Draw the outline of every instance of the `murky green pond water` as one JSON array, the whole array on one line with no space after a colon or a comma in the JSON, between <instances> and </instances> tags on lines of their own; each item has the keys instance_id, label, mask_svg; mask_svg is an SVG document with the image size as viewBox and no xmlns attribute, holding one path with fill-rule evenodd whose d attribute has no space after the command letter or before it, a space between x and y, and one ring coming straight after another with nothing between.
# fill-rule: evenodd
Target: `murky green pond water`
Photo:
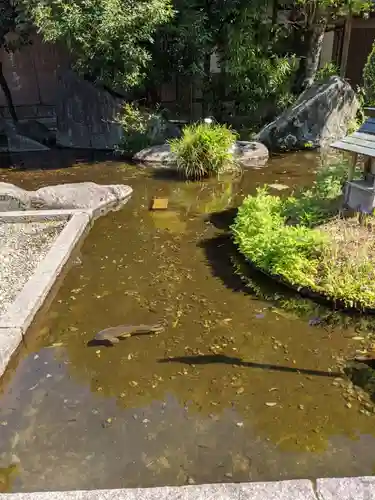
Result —
<instances>
[{"instance_id":1,"label":"murky green pond water","mask_svg":"<svg viewBox=\"0 0 375 500\"><path fill-rule=\"evenodd\" d=\"M225 235L226 217L209 215L239 203L243 196L265 182L292 186L311 182L318 162L313 155L296 155L271 161L266 169L249 171L241 178L193 184L168 179L152 170L141 170L118 163L83 164L69 169L25 172L1 171L0 179L31 189L48 184L91 180L100 183L128 183L135 189L131 201L122 209L97 220L82 246L79 260L70 268L53 302L42 311L25 340L25 345L2 380L0 402L0 490L19 491L106 488L224 482L373 474L375 463L375 417L363 414L355 398L349 405L340 384L331 376L339 359L355 348L352 328L309 326L310 316L294 316L245 292L234 276L229 254L231 247ZM111 348L86 346L98 330L124 323L149 323L164 318L168 320L167 330L157 336L132 337ZM153 196L169 197L169 211L149 212L149 202Z\"/></svg>"}]
</instances>

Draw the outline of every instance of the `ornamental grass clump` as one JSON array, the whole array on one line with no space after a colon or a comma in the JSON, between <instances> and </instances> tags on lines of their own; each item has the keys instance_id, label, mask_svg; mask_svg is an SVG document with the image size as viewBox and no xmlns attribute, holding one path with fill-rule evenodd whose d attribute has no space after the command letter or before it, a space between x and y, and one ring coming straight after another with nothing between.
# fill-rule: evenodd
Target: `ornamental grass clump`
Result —
<instances>
[{"instance_id":1,"label":"ornamental grass clump","mask_svg":"<svg viewBox=\"0 0 375 500\"><path fill-rule=\"evenodd\" d=\"M171 150L174 154L176 158L177 168L181 175L187 179L197 180L215 175L235 167L235 160L231 148L234 144L237 138L237 134L225 125L215 124L198 123L184 127L181 138L170 140Z\"/></svg>"}]
</instances>

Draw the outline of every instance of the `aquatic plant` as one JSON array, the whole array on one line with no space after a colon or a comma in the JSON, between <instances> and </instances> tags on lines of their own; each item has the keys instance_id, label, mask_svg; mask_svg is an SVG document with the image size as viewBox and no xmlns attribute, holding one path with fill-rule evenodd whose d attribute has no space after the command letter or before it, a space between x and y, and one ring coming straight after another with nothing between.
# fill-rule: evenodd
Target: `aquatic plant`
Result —
<instances>
[{"instance_id":1,"label":"aquatic plant","mask_svg":"<svg viewBox=\"0 0 375 500\"><path fill-rule=\"evenodd\" d=\"M342 185L345 179L346 171L343 165L335 164L320 170L313 186L285 199L270 195L265 187L257 190L256 195L247 197L240 208L232 228L235 243L242 254L259 269L298 289L303 287L323 295L334 301L339 301L347 306L361 309L368 308L375 308L375 238L369 229L359 224L356 218L342 219L337 216Z\"/></svg>"},{"instance_id":2,"label":"aquatic plant","mask_svg":"<svg viewBox=\"0 0 375 500\"><path fill-rule=\"evenodd\" d=\"M218 124L198 123L184 127L182 137L170 141L171 150L175 154L177 162L177 169L185 178L197 180L217 174L235 166L235 160L233 155L230 150L237 138L237 134L226 125Z\"/></svg>"}]
</instances>

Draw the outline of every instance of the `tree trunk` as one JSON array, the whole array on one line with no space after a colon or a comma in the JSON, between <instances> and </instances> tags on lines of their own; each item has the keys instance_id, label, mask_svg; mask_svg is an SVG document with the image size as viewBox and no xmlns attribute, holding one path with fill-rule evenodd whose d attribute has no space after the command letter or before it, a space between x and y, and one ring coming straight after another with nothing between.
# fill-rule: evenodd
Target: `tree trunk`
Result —
<instances>
[{"instance_id":1,"label":"tree trunk","mask_svg":"<svg viewBox=\"0 0 375 500\"><path fill-rule=\"evenodd\" d=\"M13 102L12 95L4 75L3 72L3 65L1 61L0 62L0 86L4 94L11 117L14 123L18 123L18 119L15 108Z\"/></svg>"},{"instance_id":2,"label":"tree trunk","mask_svg":"<svg viewBox=\"0 0 375 500\"><path fill-rule=\"evenodd\" d=\"M313 83L315 79L319 66L320 57L322 49L324 37L327 25L327 20L324 18L319 20L319 22L313 26L310 32L309 42L308 47L308 51L306 55L306 68L304 78L302 85L303 89L310 87Z\"/></svg>"},{"instance_id":3,"label":"tree trunk","mask_svg":"<svg viewBox=\"0 0 375 500\"><path fill-rule=\"evenodd\" d=\"M202 107L202 111L203 119L207 117L209 113L211 108L210 103L211 105L211 53L206 53L204 57L204 66L203 85L203 89L202 96L203 94Z\"/></svg>"},{"instance_id":4,"label":"tree trunk","mask_svg":"<svg viewBox=\"0 0 375 500\"><path fill-rule=\"evenodd\" d=\"M300 62L295 79L294 92L299 93L308 88L312 85L315 79L319 64L325 31L327 26L327 22L326 18L322 18L317 21L300 35L299 36L300 40L298 50L295 52L301 57Z\"/></svg>"}]
</instances>

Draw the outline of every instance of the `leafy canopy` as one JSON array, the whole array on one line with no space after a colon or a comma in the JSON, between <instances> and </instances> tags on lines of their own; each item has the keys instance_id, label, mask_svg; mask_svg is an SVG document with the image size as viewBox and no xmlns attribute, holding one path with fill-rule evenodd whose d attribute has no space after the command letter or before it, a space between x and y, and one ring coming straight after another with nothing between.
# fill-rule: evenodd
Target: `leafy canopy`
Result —
<instances>
[{"instance_id":1,"label":"leafy canopy","mask_svg":"<svg viewBox=\"0 0 375 500\"><path fill-rule=\"evenodd\" d=\"M157 27L171 19L173 12L170 0L31 0L27 0L28 10L35 24L46 41L53 42L61 40L67 45L73 56L76 70L111 87L131 88L138 84L142 79L150 59L148 47L153 42L153 35Z\"/></svg>"},{"instance_id":2,"label":"leafy canopy","mask_svg":"<svg viewBox=\"0 0 375 500\"><path fill-rule=\"evenodd\" d=\"M4 48L8 52L15 51L22 45L28 41L29 37L30 24L28 21L25 11L21 2L17 0L0 0L0 48Z\"/></svg>"}]
</instances>

